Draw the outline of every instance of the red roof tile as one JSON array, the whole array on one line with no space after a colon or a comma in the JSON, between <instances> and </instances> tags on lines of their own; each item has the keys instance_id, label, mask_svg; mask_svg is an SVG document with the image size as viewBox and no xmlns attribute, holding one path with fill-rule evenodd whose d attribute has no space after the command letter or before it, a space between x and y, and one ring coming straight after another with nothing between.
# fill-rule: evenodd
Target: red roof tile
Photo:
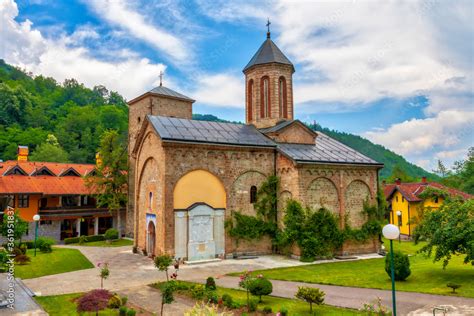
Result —
<instances>
[{"instance_id":1,"label":"red roof tile","mask_svg":"<svg viewBox=\"0 0 474 316\"><path fill-rule=\"evenodd\" d=\"M421 182L418 183L402 183L398 185L396 184L386 184L383 188L386 199L389 199L394 192L394 191L398 190L408 201L413 202L420 201L422 200L419 196L424 190L427 186L447 191L451 196L459 196L465 199L470 199L474 198L474 196L459 190L447 187L439 183L435 182L427 182L425 183Z\"/></svg>"},{"instance_id":2,"label":"red roof tile","mask_svg":"<svg viewBox=\"0 0 474 316\"><path fill-rule=\"evenodd\" d=\"M65 163L43 162L32 162L28 161L24 162L11 160L4 162L0 162L0 175L2 175L8 170L18 165L22 169L30 176L34 171L39 169L45 166L50 170L56 175L58 175L67 170L72 168L78 172L82 176L86 175L95 169L95 164L83 164Z\"/></svg>"},{"instance_id":3,"label":"red roof tile","mask_svg":"<svg viewBox=\"0 0 474 316\"><path fill-rule=\"evenodd\" d=\"M91 194L91 190L85 185L85 180L81 177L65 177L43 176L34 176L12 175L10 176L4 176L0 177L0 194L34 193L48 195L86 195Z\"/></svg>"}]
</instances>

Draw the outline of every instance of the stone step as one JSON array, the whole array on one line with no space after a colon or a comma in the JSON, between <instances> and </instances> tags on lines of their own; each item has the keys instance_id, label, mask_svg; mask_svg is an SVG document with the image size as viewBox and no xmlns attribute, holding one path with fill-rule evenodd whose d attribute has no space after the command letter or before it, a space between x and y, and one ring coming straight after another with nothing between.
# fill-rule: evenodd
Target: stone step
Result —
<instances>
[{"instance_id":1,"label":"stone step","mask_svg":"<svg viewBox=\"0 0 474 316\"><path fill-rule=\"evenodd\" d=\"M214 259L207 259L201 260L189 261L185 261L183 262L187 265L197 265L201 264L212 263L220 262L223 260L221 259L216 258Z\"/></svg>"}]
</instances>

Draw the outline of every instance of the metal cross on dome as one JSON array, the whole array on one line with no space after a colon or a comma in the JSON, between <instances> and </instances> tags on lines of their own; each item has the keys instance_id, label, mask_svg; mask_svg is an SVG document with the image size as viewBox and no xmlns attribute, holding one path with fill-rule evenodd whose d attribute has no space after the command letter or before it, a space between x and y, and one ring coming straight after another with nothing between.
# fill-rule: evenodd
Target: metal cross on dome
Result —
<instances>
[{"instance_id":1,"label":"metal cross on dome","mask_svg":"<svg viewBox=\"0 0 474 316\"><path fill-rule=\"evenodd\" d=\"M267 38L270 38L270 27L271 23L268 17L267 19L267 25L266 23L267 29Z\"/></svg>"}]
</instances>

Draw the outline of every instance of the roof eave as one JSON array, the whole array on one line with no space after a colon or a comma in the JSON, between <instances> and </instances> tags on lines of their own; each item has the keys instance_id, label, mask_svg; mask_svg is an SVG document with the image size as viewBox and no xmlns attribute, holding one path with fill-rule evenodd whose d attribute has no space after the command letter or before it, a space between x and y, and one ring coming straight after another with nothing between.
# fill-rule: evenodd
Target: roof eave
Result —
<instances>
[{"instance_id":1,"label":"roof eave","mask_svg":"<svg viewBox=\"0 0 474 316\"><path fill-rule=\"evenodd\" d=\"M384 168L384 164L377 163L373 163L353 162L340 162L324 161L304 160L294 159L290 157L293 160L299 164L321 164L342 165L353 165L371 167L375 167L378 169Z\"/></svg>"},{"instance_id":2,"label":"roof eave","mask_svg":"<svg viewBox=\"0 0 474 316\"><path fill-rule=\"evenodd\" d=\"M296 72L295 71L295 68L293 64L282 63L278 62L267 62L265 63L258 63L248 66L248 65L244 67L245 68L241 71L245 74L255 67L261 65L265 65L274 64L290 66L292 69L292 73Z\"/></svg>"},{"instance_id":3,"label":"roof eave","mask_svg":"<svg viewBox=\"0 0 474 316\"><path fill-rule=\"evenodd\" d=\"M181 97L165 95L157 93L151 92L149 91L127 102L127 103L129 106L143 99L148 96L152 96L163 97L176 100L194 103L195 101L194 99L188 98L181 98Z\"/></svg>"},{"instance_id":4,"label":"roof eave","mask_svg":"<svg viewBox=\"0 0 474 316\"><path fill-rule=\"evenodd\" d=\"M233 143L213 142L194 140L176 140L176 139L161 137L163 138L161 138L164 143L173 143L194 144L202 144L220 146L238 147L249 148L270 148L272 149L277 147L277 145L265 145L251 144Z\"/></svg>"}]
</instances>

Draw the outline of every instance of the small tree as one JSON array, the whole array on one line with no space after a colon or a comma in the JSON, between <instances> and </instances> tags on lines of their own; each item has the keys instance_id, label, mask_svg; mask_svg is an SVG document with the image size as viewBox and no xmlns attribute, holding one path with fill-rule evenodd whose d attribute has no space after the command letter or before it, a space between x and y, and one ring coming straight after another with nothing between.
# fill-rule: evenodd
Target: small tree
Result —
<instances>
[{"instance_id":1,"label":"small tree","mask_svg":"<svg viewBox=\"0 0 474 316\"><path fill-rule=\"evenodd\" d=\"M396 281L403 281L411 275L410 264L409 259L407 255L399 251L394 251L393 255L394 257L394 277ZM385 270L391 279L391 259L389 254L385 258Z\"/></svg>"},{"instance_id":2,"label":"small tree","mask_svg":"<svg viewBox=\"0 0 474 316\"><path fill-rule=\"evenodd\" d=\"M100 269L100 273L99 275L101 279L101 290L103 287L103 281L107 279L109 277L110 273L110 271L108 267L108 263L106 262L102 263L99 263L98 266Z\"/></svg>"},{"instance_id":3,"label":"small tree","mask_svg":"<svg viewBox=\"0 0 474 316\"><path fill-rule=\"evenodd\" d=\"M448 283L447 286L448 287L452 289L452 293L456 293L456 289L460 288L461 286L461 285L453 283Z\"/></svg>"},{"instance_id":4,"label":"small tree","mask_svg":"<svg viewBox=\"0 0 474 316\"><path fill-rule=\"evenodd\" d=\"M310 304L310 311L312 314L312 304L321 305L324 301L324 299L325 293L318 288L306 287L298 287L298 290L295 296L297 298L306 302Z\"/></svg>"},{"instance_id":5,"label":"small tree","mask_svg":"<svg viewBox=\"0 0 474 316\"><path fill-rule=\"evenodd\" d=\"M259 303L263 302L262 301L262 296L271 294L273 289L272 284L269 280L265 278L261 275L258 276L258 277L252 280L249 284L249 290L252 295L260 297L259 298Z\"/></svg>"},{"instance_id":6,"label":"small tree","mask_svg":"<svg viewBox=\"0 0 474 316\"><path fill-rule=\"evenodd\" d=\"M207 291L208 290L215 291L217 289L216 284L216 283L213 277L208 277L206 281L205 287Z\"/></svg>"},{"instance_id":7,"label":"small tree","mask_svg":"<svg viewBox=\"0 0 474 316\"><path fill-rule=\"evenodd\" d=\"M166 274L166 280L169 281L168 269L171 264L172 264L173 260L174 259L170 256L166 254L164 255L163 255L155 257L154 262L156 269L157 267L159 271L164 271Z\"/></svg>"},{"instance_id":8,"label":"small tree","mask_svg":"<svg viewBox=\"0 0 474 316\"><path fill-rule=\"evenodd\" d=\"M5 212L3 216L3 221L1 225L1 234L6 238L11 236L16 240L21 240L22 236L27 233L28 227L28 222L27 222L21 218L18 211L14 211L11 209ZM13 228L12 225L10 225L13 224Z\"/></svg>"},{"instance_id":9,"label":"small tree","mask_svg":"<svg viewBox=\"0 0 474 316\"><path fill-rule=\"evenodd\" d=\"M77 309L78 313L82 314L84 312L95 312L99 316L99 311L107 308L108 302L112 295L109 291L101 289L93 290L88 292L78 299L77 304Z\"/></svg>"},{"instance_id":10,"label":"small tree","mask_svg":"<svg viewBox=\"0 0 474 316\"><path fill-rule=\"evenodd\" d=\"M127 185L128 181L126 172L127 168L127 149L118 132L114 130L108 130L103 133L101 138L99 151L100 163L98 163L94 174L86 176L86 185L95 193L98 207L107 207L111 213L117 214L117 228L119 232L119 236L122 236L121 231L121 217L120 210L126 205L127 199Z\"/></svg>"}]
</instances>

